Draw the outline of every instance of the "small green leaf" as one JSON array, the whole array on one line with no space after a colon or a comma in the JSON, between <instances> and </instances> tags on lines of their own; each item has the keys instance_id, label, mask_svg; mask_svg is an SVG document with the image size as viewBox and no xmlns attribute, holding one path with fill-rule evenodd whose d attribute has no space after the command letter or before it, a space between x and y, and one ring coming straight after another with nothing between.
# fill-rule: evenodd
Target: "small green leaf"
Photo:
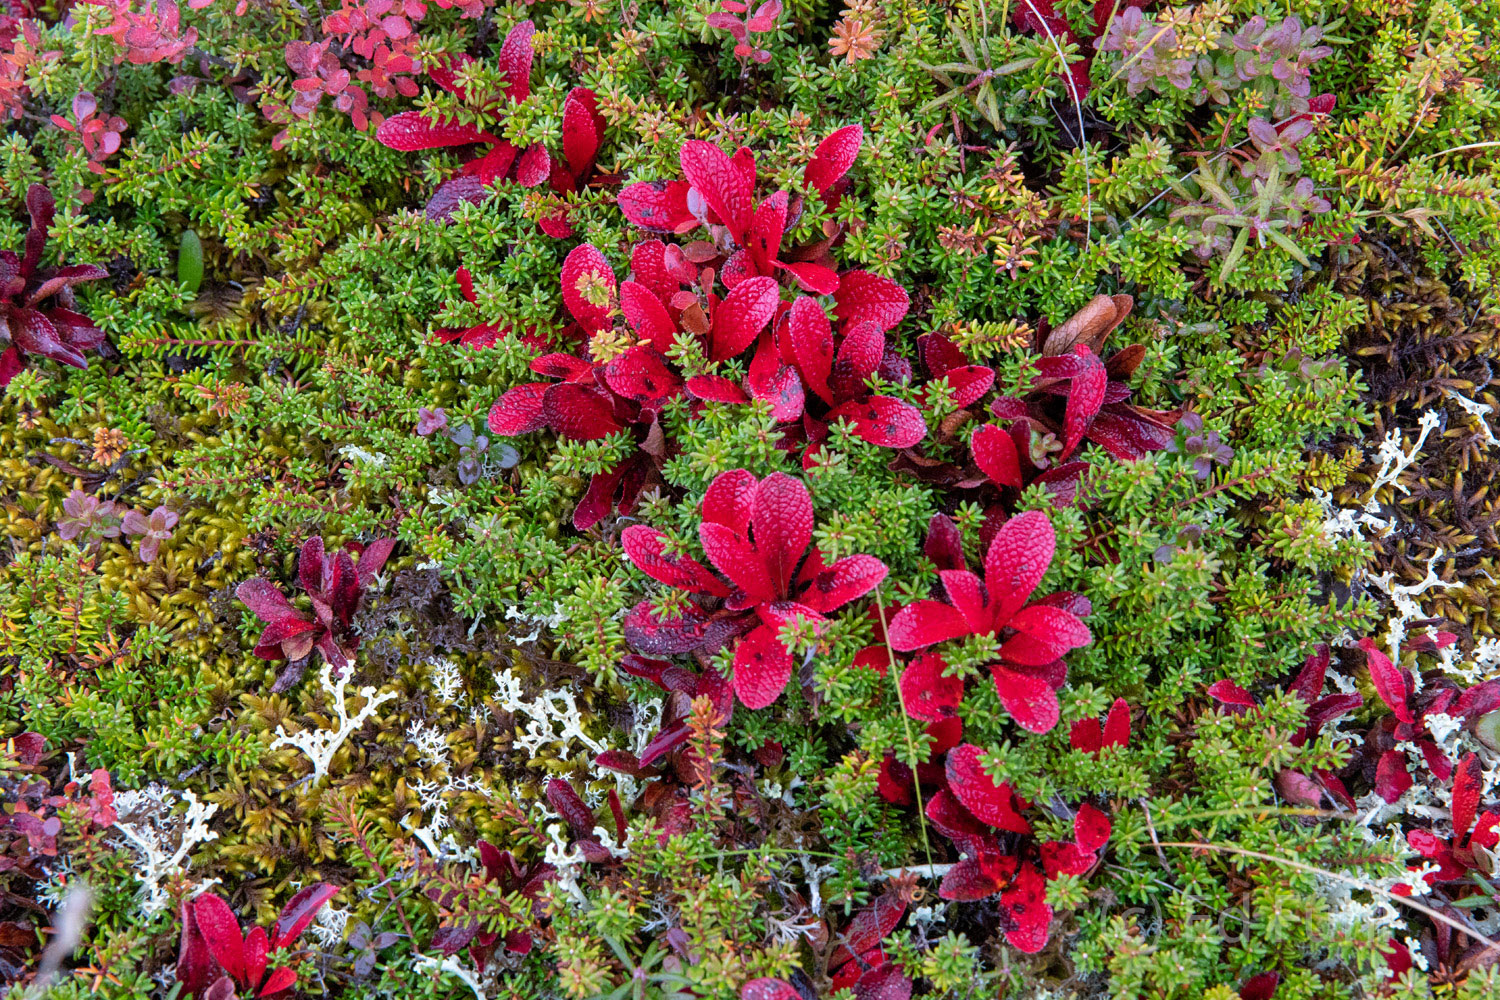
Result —
<instances>
[{"instance_id":1,"label":"small green leaf","mask_svg":"<svg viewBox=\"0 0 1500 1000\"><path fill-rule=\"evenodd\" d=\"M195 231L189 229L183 231L180 242L178 260L178 282L187 286L189 292L196 294L202 282L204 273L202 244Z\"/></svg>"}]
</instances>

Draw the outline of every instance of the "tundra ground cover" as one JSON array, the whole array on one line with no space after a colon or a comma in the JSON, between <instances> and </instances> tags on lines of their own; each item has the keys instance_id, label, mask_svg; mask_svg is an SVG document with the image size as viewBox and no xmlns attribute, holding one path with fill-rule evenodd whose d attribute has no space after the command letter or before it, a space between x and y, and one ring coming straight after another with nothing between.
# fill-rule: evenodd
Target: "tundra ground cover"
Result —
<instances>
[{"instance_id":1,"label":"tundra ground cover","mask_svg":"<svg viewBox=\"0 0 1500 1000\"><path fill-rule=\"evenodd\" d=\"M0 430L4 541L0 548L0 977L55 996L904 999L911 997L1486 998L1500 994L1500 642L1494 634L1497 269L1496 4L1417 0L1387 3L771 0L760 2L138 0L37 4L0 4Z\"/></svg>"}]
</instances>

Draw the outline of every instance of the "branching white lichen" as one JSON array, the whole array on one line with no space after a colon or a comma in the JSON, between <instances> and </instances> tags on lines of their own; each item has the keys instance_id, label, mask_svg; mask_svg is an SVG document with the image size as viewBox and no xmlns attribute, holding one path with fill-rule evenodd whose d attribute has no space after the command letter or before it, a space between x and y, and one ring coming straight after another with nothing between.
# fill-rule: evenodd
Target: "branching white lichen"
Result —
<instances>
[{"instance_id":1,"label":"branching white lichen","mask_svg":"<svg viewBox=\"0 0 1500 1000\"><path fill-rule=\"evenodd\" d=\"M607 750L606 746L588 735L583 728L584 724L572 690L547 690L534 700L526 700L521 682L508 668L501 667L494 675L497 689L495 699L501 710L525 717L527 721L515 738L515 747L536 758L544 746L557 743L564 752L575 749L571 746L575 741L597 754Z\"/></svg>"},{"instance_id":2,"label":"branching white lichen","mask_svg":"<svg viewBox=\"0 0 1500 1000\"><path fill-rule=\"evenodd\" d=\"M315 785L328 775L332 758L344 741L374 715L380 704L398 697L395 692L378 693L373 686L362 687L358 693L366 702L356 715L349 716L346 697L347 676L340 676L335 684L331 665L325 662L319 675L321 684L332 698L337 725L333 730L311 729L288 735L282 726L278 726L277 737L270 746L271 751L283 746L291 746L300 750L313 762L314 770L310 780Z\"/></svg>"},{"instance_id":3,"label":"branching white lichen","mask_svg":"<svg viewBox=\"0 0 1500 1000\"><path fill-rule=\"evenodd\" d=\"M467 985L479 1000L487 1000L488 994L482 987L479 981L469 969L465 968L456 955L440 958L424 955L417 955L413 969L421 970L425 969L430 971L434 978L445 974L454 976Z\"/></svg>"},{"instance_id":4,"label":"branching white lichen","mask_svg":"<svg viewBox=\"0 0 1500 1000\"><path fill-rule=\"evenodd\" d=\"M175 814L174 806L179 794L161 785L153 783L140 790L125 790L115 794L117 820L114 827L141 861L134 872L141 883L141 910L148 917L164 911L172 900L161 882L187 871L189 854L196 846L217 838L218 834L208 828L208 821L219 808L213 804L199 802L192 790L183 790L179 797L187 803L186 813L180 816ZM219 881L214 879L200 882L195 891L195 895Z\"/></svg>"}]
</instances>

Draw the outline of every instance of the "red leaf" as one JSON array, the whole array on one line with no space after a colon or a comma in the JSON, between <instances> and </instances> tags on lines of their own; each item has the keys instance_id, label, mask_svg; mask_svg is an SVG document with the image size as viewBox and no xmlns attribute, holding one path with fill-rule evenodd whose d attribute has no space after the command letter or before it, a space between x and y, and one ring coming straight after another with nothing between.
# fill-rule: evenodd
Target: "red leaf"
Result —
<instances>
[{"instance_id":1,"label":"red leaf","mask_svg":"<svg viewBox=\"0 0 1500 1000\"><path fill-rule=\"evenodd\" d=\"M1306 705L1310 707L1319 700L1324 685L1327 668L1330 662L1330 651L1327 645L1320 645L1316 652L1307 657L1302 668L1289 689L1300 696Z\"/></svg>"},{"instance_id":2,"label":"red leaf","mask_svg":"<svg viewBox=\"0 0 1500 1000\"><path fill-rule=\"evenodd\" d=\"M948 397L952 405L960 409L971 406L983 397L994 384L995 374L990 367L972 365L951 369L944 376L948 386ZM923 400L928 401L927 390L924 386Z\"/></svg>"},{"instance_id":3,"label":"red leaf","mask_svg":"<svg viewBox=\"0 0 1500 1000\"><path fill-rule=\"evenodd\" d=\"M1451 812L1455 845L1460 844L1473 825L1483 787L1483 768L1476 754L1470 751L1459 763L1454 774L1451 802Z\"/></svg>"},{"instance_id":4,"label":"red leaf","mask_svg":"<svg viewBox=\"0 0 1500 1000\"><path fill-rule=\"evenodd\" d=\"M781 595L757 550L745 537L724 525L706 521L698 527L700 541L706 554L715 567L743 592L743 602L734 606L746 606L772 601ZM734 600L740 601L738 594Z\"/></svg>"},{"instance_id":5,"label":"red leaf","mask_svg":"<svg viewBox=\"0 0 1500 1000\"><path fill-rule=\"evenodd\" d=\"M889 637L893 648L902 651L909 651L971 634L972 630L966 618L953 607L938 601L922 600L902 608L892 619L889 629Z\"/></svg>"},{"instance_id":6,"label":"red leaf","mask_svg":"<svg viewBox=\"0 0 1500 1000\"><path fill-rule=\"evenodd\" d=\"M790 422L803 416L805 401L804 387L797 369L793 365L783 364L769 336L763 336L750 365L747 382L756 399L765 400L771 404L771 417L778 422Z\"/></svg>"},{"instance_id":7,"label":"red leaf","mask_svg":"<svg viewBox=\"0 0 1500 1000\"><path fill-rule=\"evenodd\" d=\"M550 157L545 147L539 144L527 148L523 151L516 165L515 182L523 187L535 187L549 178L552 167Z\"/></svg>"},{"instance_id":8,"label":"red leaf","mask_svg":"<svg viewBox=\"0 0 1500 1000\"><path fill-rule=\"evenodd\" d=\"M294 608L280 590L263 578L255 577L244 581L236 588L236 596L253 613L261 620L268 623L275 623L290 618L304 619L304 615Z\"/></svg>"},{"instance_id":9,"label":"red leaf","mask_svg":"<svg viewBox=\"0 0 1500 1000\"><path fill-rule=\"evenodd\" d=\"M1069 741L1071 749L1082 751L1091 754L1097 754L1102 746L1101 724L1098 718L1090 717L1075 722L1070 726Z\"/></svg>"},{"instance_id":10,"label":"red leaf","mask_svg":"<svg viewBox=\"0 0 1500 1000\"><path fill-rule=\"evenodd\" d=\"M1103 746L1111 746L1124 747L1128 745L1131 729L1130 709L1124 698L1117 698L1109 710L1104 727Z\"/></svg>"},{"instance_id":11,"label":"red leaf","mask_svg":"<svg viewBox=\"0 0 1500 1000\"><path fill-rule=\"evenodd\" d=\"M623 188L617 197L617 203L628 220L640 227L654 232L683 233L697 227L698 221L688 207L687 200L690 185L684 181L651 181L632 184Z\"/></svg>"},{"instance_id":12,"label":"red leaf","mask_svg":"<svg viewBox=\"0 0 1500 1000\"><path fill-rule=\"evenodd\" d=\"M752 180L748 181L743 173L718 146L702 140L690 140L684 143L680 153L680 161L683 173L689 183L703 198L708 207L729 230L737 244L744 246L752 208Z\"/></svg>"},{"instance_id":13,"label":"red leaf","mask_svg":"<svg viewBox=\"0 0 1500 1000\"><path fill-rule=\"evenodd\" d=\"M1246 708L1255 708L1255 701L1248 691L1231 681L1226 679L1216 682L1208 687L1207 692L1211 697L1223 704L1235 707Z\"/></svg>"},{"instance_id":14,"label":"red leaf","mask_svg":"<svg viewBox=\"0 0 1500 1000\"><path fill-rule=\"evenodd\" d=\"M964 691L963 681L957 677L945 677L943 673L947 666L945 659L937 653L929 652L916 657L902 672L899 683L901 695L907 714L913 718L926 721L939 721L957 716L956 710L962 700Z\"/></svg>"},{"instance_id":15,"label":"red leaf","mask_svg":"<svg viewBox=\"0 0 1500 1000\"><path fill-rule=\"evenodd\" d=\"M583 839L591 836L596 822L595 815L578 794L569 781L558 778L550 778L547 784L545 794L549 804L567 824L574 838Z\"/></svg>"},{"instance_id":16,"label":"red leaf","mask_svg":"<svg viewBox=\"0 0 1500 1000\"><path fill-rule=\"evenodd\" d=\"M244 950L246 970L245 982L252 986L260 984L265 972L265 968L270 947L268 935L264 929L257 926L244 937Z\"/></svg>"},{"instance_id":17,"label":"red leaf","mask_svg":"<svg viewBox=\"0 0 1500 1000\"><path fill-rule=\"evenodd\" d=\"M599 392L575 383L562 383L551 386L544 395L542 411L546 424L562 437L578 441L589 441L604 437L623 429L613 416L613 408L608 400Z\"/></svg>"},{"instance_id":18,"label":"red leaf","mask_svg":"<svg viewBox=\"0 0 1500 1000\"><path fill-rule=\"evenodd\" d=\"M270 1000L287 991L296 982L296 971L290 967L280 967L273 971L267 978L256 995L260 998Z\"/></svg>"},{"instance_id":19,"label":"red leaf","mask_svg":"<svg viewBox=\"0 0 1500 1000\"><path fill-rule=\"evenodd\" d=\"M245 976L245 965L243 949L243 936L237 919L224 901L211 893L204 893L193 902L196 925L207 943L211 954L228 975L239 981L243 981Z\"/></svg>"},{"instance_id":20,"label":"red leaf","mask_svg":"<svg viewBox=\"0 0 1500 1000\"><path fill-rule=\"evenodd\" d=\"M893 893L888 892L876 898L868 907L856 914L844 932L843 942L829 959L828 968L834 970L854 958L854 954L863 954L877 947L898 925L905 913L906 903Z\"/></svg>"},{"instance_id":21,"label":"red leaf","mask_svg":"<svg viewBox=\"0 0 1500 1000\"><path fill-rule=\"evenodd\" d=\"M754 500L759 483L755 476L744 468L725 472L715 477L705 492L701 508L702 520L723 525L744 536L751 522Z\"/></svg>"},{"instance_id":22,"label":"red leaf","mask_svg":"<svg viewBox=\"0 0 1500 1000\"><path fill-rule=\"evenodd\" d=\"M1279 974L1274 972L1263 972L1251 977L1240 987L1238 994L1241 1000L1272 1000L1279 983Z\"/></svg>"},{"instance_id":23,"label":"red leaf","mask_svg":"<svg viewBox=\"0 0 1500 1000\"><path fill-rule=\"evenodd\" d=\"M893 280L861 270L853 270L841 275L838 289L835 295L835 318L846 323L868 321L875 322L884 332L894 328L905 316L909 306L909 298L905 290Z\"/></svg>"},{"instance_id":24,"label":"red leaf","mask_svg":"<svg viewBox=\"0 0 1500 1000\"><path fill-rule=\"evenodd\" d=\"M569 172L576 178L581 177L592 167L599 148L604 126L597 110L597 99L592 89L577 87L570 91L564 104L562 127L562 145Z\"/></svg>"},{"instance_id":25,"label":"red leaf","mask_svg":"<svg viewBox=\"0 0 1500 1000\"><path fill-rule=\"evenodd\" d=\"M1082 361L1081 370L1072 378L1065 411L1063 448L1057 457L1064 460L1072 453L1088 431L1103 405L1108 384L1108 374L1102 362L1085 345L1075 345L1074 352Z\"/></svg>"},{"instance_id":26,"label":"red leaf","mask_svg":"<svg viewBox=\"0 0 1500 1000\"><path fill-rule=\"evenodd\" d=\"M1047 733L1056 726L1060 718L1060 709L1054 688L1042 678L1012 670L999 663L991 665L991 673L1002 704L1022 728L1035 733Z\"/></svg>"},{"instance_id":27,"label":"red leaf","mask_svg":"<svg viewBox=\"0 0 1500 1000\"><path fill-rule=\"evenodd\" d=\"M755 546L762 556L779 593L786 593L797 566L810 543L814 517L811 500L806 488L801 481L780 473L773 473L758 484L752 503L752 530Z\"/></svg>"},{"instance_id":28,"label":"red leaf","mask_svg":"<svg viewBox=\"0 0 1500 1000\"><path fill-rule=\"evenodd\" d=\"M1061 609L1039 604L1034 604L1017 612L1009 621L1010 627L1017 629L1018 634L1007 640L1000 649L1000 656L1004 661L1022 666L1042 666L1060 658L1069 650L1087 645L1093 640L1086 626L1073 615Z\"/></svg>"},{"instance_id":29,"label":"red leaf","mask_svg":"<svg viewBox=\"0 0 1500 1000\"><path fill-rule=\"evenodd\" d=\"M1011 518L1002 525L991 542L985 558L985 580L997 623L1006 622L1024 605L1050 566L1056 547L1055 533L1046 515L1038 511L1028 511Z\"/></svg>"},{"instance_id":30,"label":"red leaf","mask_svg":"<svg viewBox=\"0 0 1500 1000\"><path fill-rule=\"evenodd\" d=\"M921 412L911 405L892 397L870 396L860 400L851 400L828 412L826 420L829 424L843 419L853 424L856 436L880 447L910 448L925 438L927 428Z\"/></svg>"},{"instance_id":31,"label":"red leaf","mask_svg":"<svg viewBox=\"0 0 1500 1000\"><path fill-rule=\"evenodd\" d=\"M665 352L672 347L677 330L668 312L657 295L644 285L633 281L625 281L620 285L619 292L621 310L627 322L639 338L648 340L657 351Z\"/></svg>"},{"instance_id":32,"label":"red leaf","mask_svg":"<svg viewBox=\"0 0 1500 1000\"><path fill-rule=\"evenodd\" d=\"M764 708L775 702L784 689L793 669L793 659L769 626L761 625L742 638L735 650L733 681L734 690L740 701L751 709Z\"/></svg>"},{"instance_id":33,"label":"red leaf","mask_svg":"<svg viewBox=\"0 0 1500 1000\"><path fill-rule=\"evenodd\" d=\"M770 275L778 256L787 214L788 200L786 192L779 191L761 202L754 212L749 230L747 249L758 273L762 275Z\"/></svg>"},{"instance_id":34,"label":"red leaf","mask_svg":"<svg viewBox=\"0 0 1500 1000\"><path fill-rule=\"evenodd\" d=\"M618 395L641 404L656 404L678 394L682 386L680 378L667 367L666 360L654 347L638 346L615 358L604 369L604 378L610 389Z\"/></svg>"},{"instance_id":35,"label":"red leaf","mask_svg":"<svg viewBox=\"0 0 1500 1000\"><path fill-rule=\"evenodd\" d=\"M463 124L453 119L446 119L435 123L416 111L407 111L388 117L376 129L376 139L387 147L402 151L416 151L443 147L495 141L494 137L473 125Z\"/></svg>"},{"instance_id":36,"label":"red leaf","mask_svg":"<svg viewBox=\"0 0 1500 1000\"><path fill-rule=\"evenodd\" d=\"M843 127L832 133L820 142L804 171L803 182L805 187L826 194L831 187L844 176L856 160L862 144L863 132L862 126L856 124Z\"/></svg>"},{"instance_id":37,"label":"red leaf","mask_svg":"<svg viewBox=\"0 0 1500 1000\"><path fill-rule=\"evenodd\" d=\"M271 938L272 950L286 947L295 941L312 921L319 909L337 894L339 887L328 883L319 883L302 889L285 904L274 926Z\"/></svg>"},{"instance_id":38,"label":"red leaf","mask_svg":"<svg viewBox=\"0 0 1500 1000\"><path fill-rule=\"evenodd\" d=\"M748 981L742 987L740 993L741 1000L801 1000L799 994L787 983L780 979L766 977Z\"/></svg>"},{"instance_id":39,"label":"red leaf","mask_svg":"<svg viewBox=\"0 0 1500 1000\"><path fill-rule=\"evenodd\" d=\"M1368 667L1374 688L1383 701L1392 711L1398 720L1412 725L1415 720L1408 703L1408 690L1405 676L1377 646L1371 638L1363 638L1356 645L1366 653Z\"/></svg>"},{"instance_id":40,"label":"red leaf","mask_svg":"<svg viewBox=\"0 0 1500 1000\"><path fill-rule=\"evenodd\" d=\"M1040 845L1043 867L1047 877L1052 878L1062 875L1082 875L1087 873L1098 859L1094 853L1081 850L1076 844L1056 841L1047 841Z\"/></svg>"},{"instance_id":41,"label":"red leaf","mask_svg":"<svg viewBox=\"0 0 1500 1000\"><path fill-rule=\"evenodd\" d=\"M543 408L545 394L551 386L545 383L534 383L514 387L506 392L490 409L487 422L491 431L502 436L513 436L534 431L546 426Z\"/></svg>"},{"instance_id":42,"label":"red leaf","mask_svg":"<svg viewBox=\"0 0 1500 1000\"><path fill-rule=\"evenodd\" d=\"M784 270L791 274L801 289L819 295L833 294L837 289L839 282L837 273L827 266L813 262L798 262L782 263L778 261L775 265L778 269Z\"/></svg>"},{"instance_id":43,"label":"red leaf","mask_svg":"<svg viewBox=\"0 0 1500 1000\"><path fill-rule=\"evenodd\" d=\"M185 994L199 995L206 989L215 970L215 963L207 941L198 925L195 915L196 907L193 901L184 901L180 907L182 928L178 962L176 970L177 978L183 985Z\"/></svg>"},{"instance_id":44,"label":"red leaf","mask_svg":"<svg viewBox=\"0 0 1500 1000\"><path fill-rule=\"evenodd\" d=\"M1030 863L1022 866L1012 887L1000 895L1002 908L1008 910L1017 927L1006 933L1007 941L1019 950L1028 953L1037 953L1046 946L1052 913L1045 901L1045 884L1043 878Z\"/></svg>"},{"instance_id":45,"label":"red leaf","mask_svg":"<svg viewBox=\"0 0 1500 1000\"><path fill-rule=\"evenodd\" d=\"M950 789L964 807L978 819L1000 829L1018 833L1030 833L1030 824L1017 812L1013 790L1007 783L996 783L981 769L980 760L983 751L980 747L965 743L949 752L946 763L946 771Z\"/></svg>"},{"instance_id":46,"label":"red leaf","mask_svg":"<svg viewBox=\"0 0 1500 1000\"><path fill-rule=\"evenodd\" d=\"M900 967L894 964L886 963L864 974L854 986L855 1000L910 1000L913 988L913 981L901 971Z\"/></svg>"},{"instance_id":47,"label":"red leaf","mask_svg":"<svg viewBox=\"0 0 1500 1000\"><path fill-rule=\"evenodd\" d=\"M951 790L945 788L938 791L929 801L925 811L926 817L939 832L953 840L964 851L975 854L991 848L995 842L993 833L965 808Z\"/></svg>"},{"instance_id":48,"label":"red leaf","mask_svg":"<svg viewBox=\"0 0 1500 1000\"><path fill-rule=\"evenodd\" d=\"M736 382L722 376L710 375L700 375L688 379L685 384L686 389L694 398L706 401L736 404L748 403L751 398Z\"/></svg>"},{"instance_id":49,"label":"red leaf","mask_svg":"<svg viewBox=\"0 0 1500 1000\"><path fill-rule=\"evenodd\" d=\"M854 555L839 560L813 578L801 592L800 600L815 611L824 612L832 611L870 592L887 576L887 566L877 558L869 555Z\"/></svg>"},{"instance_id":50,"label":"red leaf","mask_svg":"<svg viewBox=\"0 0 1500 1000\"><path fill-rule=\"evenodd\" d=\"M736 357L752 344L772 318L779 302L778 287L774 278L766 277L747 278L737 286L714 308L710 338L712 361L721 361Z\"/></svg>"},{"instance_id":51,"label":"red leaf","mask_svg":"<svg viewBox=\"0 0 1500 1000\"><path fill-rule=\"evenodd\" d=\"M642 525L632 525L624 529L621 539L626 554L638 569L660 582L694 592L720 597L728 597L729 589L705 567L689 556L669 556L665 554L667 538L655 529Z\"/></svg>"},{"instance_id":52,"label":"red leaf","mask_svg":"<svg viewBox=\"0 0 1500 1000\"><path fill-rule=\"evenodd\" d=\"M1074 821L1075 841L1080 849L1091 854L1101 849L1108 841L1112 827L1109 817L1100 810L1088 803L1084 803L1079 808Z\"/></svg>"},{"instance_id":53,"label":"red leaf","mask_svg":"<svg viewBox=\"0 0 1500 1000\"><path fill-rule=\"evenodd\" d=\"M924 543L924 555L939 571L964 569L966 565L963 549L961 533L952 519L942 514L934 514L930 520L927 534Z\"/></svg>"},{"instance_id":54,"label":"red leaf","mask_svg":"<svg viewBox=\"0 0 1500 1000\"><path fill-rule=\"evenodd\" d=\"M829 376L833 368L834 348L831 325L822 309L814 299L800 295L792 303L787 322L787 328L794 355L802 376L803 385L831 404L833 400L829 385Z\"/></svg>"},{"instance_id":55,"label":"red leaf","mask_svg":"<svg viewBox=\"0 0 1500 1000\"><path fill-rule=\"evenodd\" d=\"M568 255L561 270L561 288L564 302L570 314L589 332L608 328L610 324L609 313L616 286L615 276L607 261L597 248L585 243L575 247ZM600 289L606 289L605 304L599 305L584 296L586 287L595 296L600 295Z\"/></svg>"},{"instance_id":56,"label":"red leaf","mask_svg":"<svg viewBox=\"0 0 1500 1000\"><path fill-rule=\"evenodd\" d=\"M1394 803L1412 786L1413 781L1407 769L1405 755L1399 750L1388 750L1383 753L1378 761L1375 788L1376 792L1388 803Z\"/></svg>"},{"instance_id":57,"label":"red leaf","mask_svg":"<svg viewBox=\"0 0 1500 1000\"><path fill-rule=\"evenodd\" d=\"M867 381L878 369L885 351L885 337L878 325L870 322L863 322L847 326L832 367L828 382L836 400L844 400L863 394Z\"/></svg>"},{"instance_id":58,"label":"red leaf","mask_svg":"<svg viewBox=\"0 0 1500 1000\"><path fill-rule=\"evenodd\" d=\"M505 92L510 102L517 103L526 100L530 92L530 76L533 51L531 39L535 32L535 25L528 19L516 24L508 33L497 58L497 66L506 76Z\"/></svg>"},{"instance_id":59,"label":"red leaf","mask_svg":"<svg viewBox=\"0 0 1500 1000\"><path fill-rule=\"evenodd\" d=\"M958 901L975 901L987 898L1001 890L1003 884L983 868L977 859L966 858L954 864L943 878L939 888L939 895L942 899Z\"/></svg>"}]
</instances>

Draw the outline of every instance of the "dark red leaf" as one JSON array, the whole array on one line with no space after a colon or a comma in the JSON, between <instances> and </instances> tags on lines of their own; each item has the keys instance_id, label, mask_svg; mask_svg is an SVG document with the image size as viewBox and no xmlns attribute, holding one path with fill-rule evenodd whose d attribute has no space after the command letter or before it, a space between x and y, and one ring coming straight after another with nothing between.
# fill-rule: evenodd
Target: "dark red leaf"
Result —
<instances>
[{"instance_id":1,"label":"dark red leaf","mask_svg":"<svg viewBox=\"0 0 1500 1000\"><path fill-rule=\"evenodd\" d=\"M224 901L212 893L204 893L193 902L196 925L204 938L213 957L229 976L239 981L244 981L245 969L243 946L243 936L237 919Z\"/></svg>"},{"instance_id":2,"label":"dark red leaf","mask_svg":"<svg viewBox=\"0 0 1500 1000\"><path fill-rule=\"evenodd\" d=\"M752 344L772 318L779 302L778 285L773 277L753 277L740 282L713 310L710 340L712 361L721 361L736 357Z\"/></svg>"},{"instance_id":3,"label":"dark red leaf","mask_svg":"<svg viewBox=\"0 0 1500 1000\"><path fill-rule=\"evenodd\" d=\"M546 426L544 411L544 400L546 392L551 386L545 383L533 383L514 387L507 391L490 409L487 422L491 431L502 436L513 436L534 431Z\"/></svg>"},{"instance_id":4,"label":"dark red leaf","mask_svg":"<svg viewBox=\"0 0 1500 1000\"><path fill-rule=\"evenodd\" d=\"M643 572L660 582L687 590L719 597L727 597L730 589L699 562L685 555L675 556L666 554L667 537L657 530L643 525L631 525L624 530L621 537L623 548L628 558Z\"/></svg>"},{"instance_id":5,"label":"dark red leaf","mask_svg":"<svg viewBox=\"0 0 1500 1000\"><path fill-rule=\"evenodd\" d=\"M285 904L274 926L271 941L272 950L286 947L296 940L313 920L319 909L337 894L339 887L328 883L319 883L302 889Z\"/></svg>"},{"instance_id":6,"label":"dark red leaf","mask_svg":"<svg viewBox=\"0 0 1500 1000\"><path fill-rule=\"evenodd\" d=\"M741 702L751 709L763 708L773 703L784 690L793 668L792 657L769 626L760 625L743 638L735 649L733 683L735 692Z\"/></svg>"},{"instance_id":7,"label":"dark red leaf","mask_svg":"<svg viewBox=\"0 0 1500 1000\"><path fill-rule=\"evenodd\" d=\"M853 424L855 433L860 438L878 446L896 448L910 448L925 438L927 428L921 412L911 405L892 397L870 396L863 399L846 402L830 411L825 418L829 424L843 419Z\"/></svg>"},{"instance_id":8,"label":"dark red leaf","mask_svg":"<svg viewBox=\"0 0 1500 1000\"><path fill-rule=\"evenodd\" d=\"M617 203L628 220L640 227L654 232L681 233L696 227L699 223L688 207L687 201L690 185L684 181L652 181L632 184L623 188L617 197Z\"/></svg>"},{"instance_id":9,"label":"dark red leaf","mask_svg":"<svg viewBox=\"0 0 1500 1000\"><path fill-rule=\"evenodd\" d=\"M942 674L948 665L942 656L932 651L916 657L905 669L900 676L900 691L907 714L914 718L926 721L939 721L956 716L956 710L962 700L964 691L962 679L955 677L946 677Z\"/></svg>"},{"instance_id":10,"label":"dark red leaf","mask_svg":"<svg viewBox=\"0 0 1500 1000\"><path fill-rule=\"evenodd\" d=\"M612 404L599 392L576 383L562 383L551 386L544 395L542 411L546 424L562 437L579 441L595 440L621 430L621 426L615 418Z\"/></svg>"},{"instance_id":11,"label":"dark red leaf","mask_svg":"<svg viewBox=\"0 0 1500 1000\"><path fill-rule=\"evenodd\" d=\"M884 332L894 328L905 316L909 306L909 298L905 290L893 280L861 270L853 270L841 275L838 289L835 295L835 318L846 323L868 321L875 322Z\"/></svg>"},{"instance_id":12,"label":"dark red leaf","mask_svg":"<svg viewBox=\"0 0 1500 1000\"><path fill-rule=\"evenodd\" d=\"M844 176L856 160L862 144L863 132L862 126L856 124L840 128L821 141L804 171L803 180L804 186L825 195L832 186Z\"/></svg>"},{"instance_id":13,"label":"dark red leaf","mask_svg":"<svg viewBox=\"0 0 1500 1000\"><path fill-rule=\"evenodd\" d=\"M1378 761L1375 788L1376 792L1388 803L1394 803L1412 786L1413 781L1408 771L1404 753L1398 750L1388 750L1383 753Z\"/></svg>"},{"instance_id":14,"label":"dark red leaf","mask_svg":"<svg viewBox=\"0 0 1500 1000\"><path fill-rule=\"evenodd\" d=\"M546 797L549 804L568 825L574 838L582 839L590 837L596 824L594 813L586 804L568 780L560 778L550 778L546 787Z\"/></svg>"},{"instance_id":15,"label":"dark red leaf","mask_svg":"<svg viewBox=\"0 0 1500 1000\"><path fill-rule=\"evenodd\" d=\"M1368 667L1373 685L1378 695L1400 721L1412 724L1415 720L1408 702L1409 692L1405 676L1376 645L1373 639L1363 638L1356 645L1366 653Z\"/></svg>"},{"instance_id":16,"label":"dark red leaf","mask_svg":"<svg viewBox=\"0 0 1500 1000\"><path fill-rule=\"evenodd\" d=\"M898 925L905 913L906 903L893 893L888 892L877 898L867 907L856 914L844 932L842 944L835 950L828 963L829 970L836 969L852 959L855 954L862 954L876 948Z\"/></svg>"},{"instance_id":17,"label":"dark red leaf","mask_svg":"<svg viewBox=\"0 0 1500 1000\"><path fill-rule=\"evenodd\" d=\"M972 744L962 744L948 753L946 771L950 789L964 807L978 819L995 827L1017 833L1030 833L1030 824L1017 812L1014 793L1007 783L997 783L986 774L979 763L984 750Z\"/></svg>"},{"instance_id":18,"label":"dark red leaf","mask_svg":"<svg viewBox=\"0 0 1500 1000\"><path fill-rule=\"evenodd\" d=\"M1060 718L1060 709L1054 688L1042 678L1010 669L998 663L991 666L991 673L1001 702L1019 725L1030 732L1047 733L1056 726Z\"/></svg>"}]
</instances>

